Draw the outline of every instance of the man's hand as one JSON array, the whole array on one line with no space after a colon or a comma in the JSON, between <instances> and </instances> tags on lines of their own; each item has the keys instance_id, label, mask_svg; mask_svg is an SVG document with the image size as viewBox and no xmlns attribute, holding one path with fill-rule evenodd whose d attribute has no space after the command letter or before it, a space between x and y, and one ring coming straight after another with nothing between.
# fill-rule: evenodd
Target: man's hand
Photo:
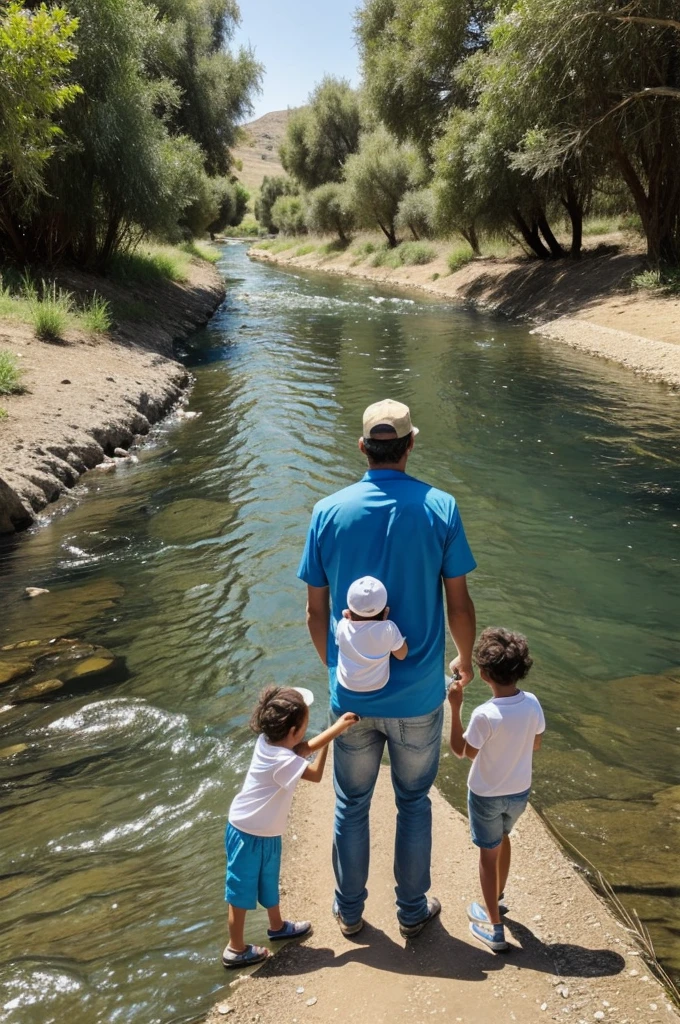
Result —
<instances>
[{"instance_id":1,"label":"man's hand","mask_svg":"<svg viewBox=\"0 0 680 1024\"><path fill-rule=\"evenodd\" d=\"M474 677L474 669L472 663L464 664L459 655L450 662L450 671L452 676L455 677L458 675L457 683L462 688L467 687Z\"/></svg>"},{"instance_id":2,"label":"man's hand","mask_svg":"<svg viewBox=\"0 0 680 1024\"><path fill-rule=\"evenodd\" d=\"M447 696L452 709L460 710L464 700L464 690L461 681L454 681L449 688Z\"/></svg>"}]
</instances>

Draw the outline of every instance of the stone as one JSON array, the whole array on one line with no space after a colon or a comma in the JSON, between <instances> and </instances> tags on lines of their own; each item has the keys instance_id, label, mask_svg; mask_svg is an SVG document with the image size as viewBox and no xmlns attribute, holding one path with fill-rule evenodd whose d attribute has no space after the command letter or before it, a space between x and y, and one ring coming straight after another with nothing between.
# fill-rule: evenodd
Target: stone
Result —
<instances>
[{"instance_id":1,"label":"stone","mask_svg":"<svg viewBox=\"0 0 680 1024\"><path fill-rule=\"evenodd\" d=\"M303 986L299 986L298 988L297 986L296 993L299 995L303 994L305 990Z\"/></svg>"},{"instance_id":2,"label":"stone","mask_svg":"<svg viewBox=\"0 0 680 1024\"><path fill-rule=\"evenodd\" d=\"M59 679L53 678L33 683L28 683L20 687L14 696L15 700L30 700L44 696L46 694L63 688L64 682Z\"/></svg>"},{"instance_id":3,"label":"stone","mask_svg":"<svg viewBox=\"0 0 680 1024\"><path fill-rule=\"evenodd\" d=\"M30 587L26 587L25 592L28 598L31 599L35 598L44 594L48 594L50 592L47 588Z\"/></svg>"},{"instance_id":4,"label":"stone","mask_svg":"<svg viewBox=\"0 0 680 1024\"><path fill-rule=\"evenodd\" d=\"M63 676L64 681L68 682L94 675L98 675L106 671L113 666L116 661L116 656L102 648L96 648L96 653L91 656L78 661Z\"/></svg>"},{"instance_id":5,"label":"stone","mask_svg":"<svg viewBox=\"0 0 680 1024\"><path fill-rule=\"evenodd\" d=\"M125 449L118 447L114 448L114 456L121 458L126 459L130 456L130 453Z\"/></svg>"},{"instance_id":6,"label":"stone","mask_svg":"<svg viewBox=\"0 0 680 1024\"><path fill-rule=\"evenodd\" d=\"M27 661L16 661L6 663L0 662L0 685L5 684L17 679L31 671L32 667L32 663Z\"/></svg>"},{"instance_id":7,"label":"stone","mask_svg":"<svg viewBox=\"0 0 680 1024\"><path fill-rule=\"evenodd\" d=\"M101 472L110 472L116 469L116 464L113 460L112 462L101 462L94 468Z\"/></svg>"},{"instance_id":8,"label":"stone","mask_svg":"<svg viewBox=\"0 0 680 1024\"><path fill-rule=\"evenodd\" d=\"M313 1006L318 1002L317 997L312 997L306 1001L306 1005L309 1007Z\"/></svg>"},{"instance_id":9,"label":"stone","mask_svg":"<svg viewBox=\"0 0 680 1024\"><path fill-rule=\"evenodd\" d=\"M24 743L18 743L4 748L0 748L0 759L7 759L16 755L28 749L28 744Z\"/></svg>"},{"instance_id":10,"label":"stone","mask_svg":"<svg viewBox=\"0 0 680 1024\"><path fill-rule=\"evenodd\" d=\"M227 1003L222 1003L217 1005L217 1012L222 1015L226 1015L232 1013L235 1009Z\"/></svg>"}]
</instances>

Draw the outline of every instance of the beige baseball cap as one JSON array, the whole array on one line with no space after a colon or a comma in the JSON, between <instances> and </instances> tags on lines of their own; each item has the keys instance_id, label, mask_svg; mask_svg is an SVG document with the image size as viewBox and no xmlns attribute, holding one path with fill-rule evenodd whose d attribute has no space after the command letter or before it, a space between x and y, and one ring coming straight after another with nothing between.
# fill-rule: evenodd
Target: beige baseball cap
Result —
<instances>
[{"instance_id":1,"label":"beige baseball cap","mask_svg":"<svg viewBox=\"0 0 680 1024\"><path fill-rule=\"evenodd\" d=\"M412 425L409 407L402 403L389 399L371 404L363 413L363 437L384 440L396 439L406 437L409 433L418 434L418 428Z\"/></svg>"}]
</instances>

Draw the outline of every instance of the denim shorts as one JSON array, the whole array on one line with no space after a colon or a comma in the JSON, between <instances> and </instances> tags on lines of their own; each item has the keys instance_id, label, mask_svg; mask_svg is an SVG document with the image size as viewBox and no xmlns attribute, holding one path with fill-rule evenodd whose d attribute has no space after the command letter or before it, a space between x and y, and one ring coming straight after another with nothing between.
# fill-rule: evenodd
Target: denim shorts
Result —
<instances>
[{"instance_id":1,"label":"denim shorts","mask_svg":"<svg viewBox=\"0 0 680 1024\"><path fill-rule=\"evenodd\" d=\"M530 790L517 794L486 797L477 795L468 789L468 814L472 841L477 846L484 849L493 849L500 845L504 835L508 835L527 806Z\"/></svg>"},{"instance_id":2,"label":"denim shorts","mask_svg":"<svg viewBox=\"0 0 680 1024\"><path fill-rule=\"evenodd\" d=\"M225 893L225 900L233 906L247 910L255 910L258 902L265 908L272 908L279 904L279 883L282 841L281 836L271 837L260 837L245 833L228 823L225 838L227 861L227 871Z\"/></svg>"}]
</instances>

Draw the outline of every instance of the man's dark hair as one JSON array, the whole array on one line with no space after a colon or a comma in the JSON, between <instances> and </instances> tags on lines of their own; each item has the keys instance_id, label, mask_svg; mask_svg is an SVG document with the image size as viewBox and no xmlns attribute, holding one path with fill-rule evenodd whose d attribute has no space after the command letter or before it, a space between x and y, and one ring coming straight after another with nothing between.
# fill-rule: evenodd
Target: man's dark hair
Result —
<instances>
[{"instance_id":1,"label":"man's dark hair","mask_svg":"<svg viewBox=\"0 0 680 1024\"><path fill-rule=\"evenodd\" d=\"M501 627L488 627L480 634L474 649L474 658L477 665L492 680L499 685L513 685L526 677L533 663L529 650L526 637L519 633L514 633Z\"/></svg>"},{"instance_id":2,"label":"man's dark hair","mask_svg":"<svg viewBox=\"0 0 680 1024\"><path fill-rule=\"evenodd\" d=\"M407 451L412 438L412 432L401 438L391 438L386 440L367 437L363 438L365 453L371 463L382 464L398 463Z\"/></svg>"},{"instance_id":3,"label":"man's dark hair","mask_svg":"<svg viewBox=\"0 0 680 1024\"><path fill-rule=\"evenodd\" d=\"M270 743L277 743L284 739L292 728L299 729L303 723L307 714L307 707L301 694L296 689L271 686L262 692L257 706L251 718L250 725L252 730L259 734L263 734Z\"/></svg>"}]
</instances>

